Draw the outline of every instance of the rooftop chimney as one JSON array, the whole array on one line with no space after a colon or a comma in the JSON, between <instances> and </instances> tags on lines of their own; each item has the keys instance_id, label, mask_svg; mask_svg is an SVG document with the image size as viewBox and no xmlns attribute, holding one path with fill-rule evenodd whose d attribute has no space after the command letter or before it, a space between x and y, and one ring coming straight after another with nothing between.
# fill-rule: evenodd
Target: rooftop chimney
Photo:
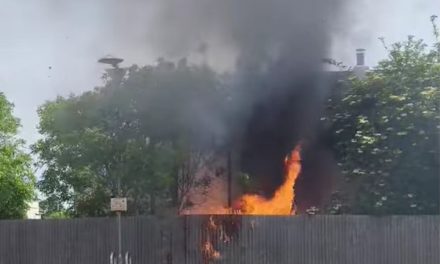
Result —
<instances>
[{"instance_id":1,"label":"rooftop chimney","mask_svg":"<svg viewBox=\"0 0 440 264\"><path fill-rule=\"evenodd\" d=\"M356 49L356 55L357 61L356 65L353 69L353 73L361 80L366 78L366 75L369 69L369 67L365 65L365 49L359 48L360 49Z\"/></svg>"},{"instance_id":2,"label":"rooftop chimney","mask_svg":"<svg viewBox=\"0 0 440 264\"><path fill-rule=\"evenodd\" d=\"M357 66L365 66L365 49L359 48L360 49L356 49Z\"/></svg>"}]
</instances>

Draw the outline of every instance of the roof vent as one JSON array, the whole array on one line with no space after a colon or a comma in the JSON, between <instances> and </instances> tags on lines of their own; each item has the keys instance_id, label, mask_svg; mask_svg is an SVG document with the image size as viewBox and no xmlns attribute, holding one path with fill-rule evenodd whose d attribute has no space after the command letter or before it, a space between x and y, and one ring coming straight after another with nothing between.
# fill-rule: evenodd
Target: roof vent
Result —
<instances>
[{"instance_id":1,"label":"roof vent","mask_svg":"<svg viewBox=\"0 0 440 264\"><path fill-rule=\"evenodd\" d=\"M357 66L365 66L365 52L366 50L361 48L360 49L356 49Z\"/></svg>"}]
</instances>

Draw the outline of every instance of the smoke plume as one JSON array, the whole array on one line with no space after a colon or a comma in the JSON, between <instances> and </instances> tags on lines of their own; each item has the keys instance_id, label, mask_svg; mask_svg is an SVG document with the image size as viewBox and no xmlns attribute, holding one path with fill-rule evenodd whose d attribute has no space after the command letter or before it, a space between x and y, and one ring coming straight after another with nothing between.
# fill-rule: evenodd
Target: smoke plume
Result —
<instances>
[{"instance_id":1,"label":"smoke plume","mask_svg":"<svg viewBox=\"0 0 440 264\"><path fill-rule=\"evenodd\" d=\"M230 68L234 72L231 87L230 117L226 126L230 143L240 155L239 160L242 170L257 178L268 196L282 183L284 158L300 140L313 141L325 92L328 87L319 74L322 69L321 59L326 58L331 47L332 33L338 28L344 5L343 0L240 0L205 1L197 0L182 1L173 0L158 2L155 22L162 29L153 36L155 46L171 56L182 56L200 53L210 62L215 65L218 58L224 65L224 59L229 60ZM308 155L312 160L314 155Z\"/></svg>"},{"instance_id":2,"label":"smoke plume","mask_svg":"<svg viewBox=\"0 0 440 264\"><path fill-rule=\"evenodd\" d=\"M163 56L170 59L188 58L192 62L205 63L219 71L228 71L230 76L226 85L229 98L226 112L212 115L212 109L203 109L202 98L195 98L196 103L191 106L199 112L192 115L203 118L212 131L213 127L232 150L241 170L258 179L265 194L270 195L283 179L283 159L301 139L305 143L306 151L316 134L317 122L328 85L320 74L322 67L321 59L327 57L332 47L332 37L341 27L346 5L344 0L149 0L132 0L129 4L114 0L110 6L104 1L93 2L93 8L86 8L103 24L98 33L93 31L97 45L89 47L90 51L119 49L125 52L121 56L130 61L144 54L127 43L127 39L141 40L153 49L154 56ZM49 13L69 14L70 6L63 4L48 5ZM99 39L103 35L113 40L104 42ZM306 155L312 161L314 155ZM177 98L170 97L170 103Z\"/></svg>"}]
</instances>

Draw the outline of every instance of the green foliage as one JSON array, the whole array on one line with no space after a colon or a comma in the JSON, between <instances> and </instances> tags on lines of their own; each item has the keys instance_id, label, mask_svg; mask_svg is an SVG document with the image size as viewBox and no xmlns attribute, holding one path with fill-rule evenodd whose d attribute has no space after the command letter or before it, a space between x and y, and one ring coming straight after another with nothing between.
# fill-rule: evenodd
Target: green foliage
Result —
<instances>
[{"instance_id":1,"label":"green foliage","mask_svg":"<svg viewBox=\"0 0 440 264\"><path fill-rule=\"evenodd\" d=\"M440 56L437 43L431 49L421 40L417 40L410 36L407 41L396 43L389 48L389 57L381 62L364 80L350 78L342 87L340 99L334 98L329 101L329 115L327 121L333 132L334 147L338 155L340 168L344 176L345 183L341 187L341 191L335 199L332 212L338 212L368 214L435 214L439 212L439 165L440 99Z\"/></svg>"},{"instance_id":2,"label":"green foliage","mask_svg":"<svg viewBox=\"0 0 440 264\"><path fill-rule=\"evenodd\" d=\"M26 154L22 151L23 141L16 138L17 131L19 126L19 121L12 115L13 105L7 101L4 95L0 92L0 219L5 219L24 218L28 208L28 204L34 197L34 186L35 182L33 173L31 167L32 162L30 156Z\"/></svg>"},{"instance_id":3,"label":"green foliage","mask_svg":"<svg viewBox=\"0 0 440 264\"><path fill-rule=\"evenodd\" d=\"M42 179L38 184L46 198L41 204L46 215L66 207L72 216L101 216L109 214L109 202L111 197L118 195L118 181L121 181L121 194L128 197L129 214L146 214L155 212L158 204L169 206L175 192L177 170L182 160L182 153L187 151L190 141L202 144L213 139L202 135L209 135L212 128L210 121L205 118L206 112L219 106L219 97L216 89L217 83L215 74L207 68L186 65L185 61L180 61L178 65L161 59L156 66L139 67L133 66L121 73L115 72L106 77L106 85L78 96L61 97L40 107L38 113L40 117L39 131L44 137L33 146L34 152L40 156L40 164L44 170ZM116 74L125 75L121 83Z\"/></svg>"},{"instance_id":4,"label":"green foliage","mask_svg":"<svg viewBox=\"0 0 440 264\"><path fill-rule=\"evenodd\" d=\"M46 219L69 219L69 214L67 212L61 211L57 211L59 212L52 212L46 215L45 218Z\"/></svg>"},{"instance_id":5,"label":"green foliage","mask_svg":"<svg viewBox=\"0 0 440 264\"><path fill-rule=\"evenodd\" d=\"M237 183L238 181L238 185L241 189L243 193L247 193L251 192L252 188L252 184L251 179L248 174L242 173L240 173L237 178L238 178Z\"/></svg>"}]
</instances>

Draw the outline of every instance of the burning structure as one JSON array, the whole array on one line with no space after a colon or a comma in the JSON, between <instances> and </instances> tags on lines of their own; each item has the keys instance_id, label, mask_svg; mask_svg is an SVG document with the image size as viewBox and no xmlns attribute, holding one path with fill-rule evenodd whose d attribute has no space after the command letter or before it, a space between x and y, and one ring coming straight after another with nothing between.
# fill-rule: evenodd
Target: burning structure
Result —
<instances>
[{"instance_id":1,"label":"burning structure","mask_svg":"<svg viewBox=\"0 0 440 264\"><path fill-rule=\"evenodd\" d=\"M294 196L294 186L301 170L300 157L300 147L298 146L285 159L285 164L284 179L281 185L275 191L271 198L256 194L245 194L239 197L232 203L227 204L223 194L231 193L225 189L225 179L220 178L214 179L208 183L207 191L203 193L198 192L192 193L190 191L189 195L198 196L204 196L205 200L200 203L196 204L191 208L182 211L182 214L195 214L226 215L230 214L239 215L291 215L296 212L293 206Z\"/></svg>"},{"instance_id":2,"label":"burning structure","mask_svg":"<svg viewBox=\"0 0 440 264\"><path fill-rule=\"evenodd\" d=\"M213 109L206 109L205 119L206 131L212 131L212 127L216 127L213 137L220 138L222 143L216 149L212 163L218 163L212 168L205 164L195 174L194 187L179 194L182 201L179 210L181 214L222 214L287 215L305 211L310 207L323 205L330 193L335 176L335 164L331 154L326 148L326 140L322 135L319 120L329 91L334 83L334 79L323 74L322 58L328 57L333 32L339 25L338 14L343 11L343 0L329 1L253 1L212 1L204 4L191 0L187 11L177 12L174 4L164 5L162 17L178 16L180 24L177 28L192 37L196 28L202 36L206 47L204 55L209 58L218 46L228 48L217 50L220 54L234 54L234 70L226 89L227 97L225 109L220 115L211 115ZM174 20L160 21L173 32ZM192 39L184 37L186 46L197 45ZM175 52L177 47L164 45L160 48ZM242 178L248 181L247 187L239 183ZM225 37L218 40L212 35ZM207 10L219 10L214 13ZM298 148L301 143L301 154Z\"/></svg>"}]
</instances>

